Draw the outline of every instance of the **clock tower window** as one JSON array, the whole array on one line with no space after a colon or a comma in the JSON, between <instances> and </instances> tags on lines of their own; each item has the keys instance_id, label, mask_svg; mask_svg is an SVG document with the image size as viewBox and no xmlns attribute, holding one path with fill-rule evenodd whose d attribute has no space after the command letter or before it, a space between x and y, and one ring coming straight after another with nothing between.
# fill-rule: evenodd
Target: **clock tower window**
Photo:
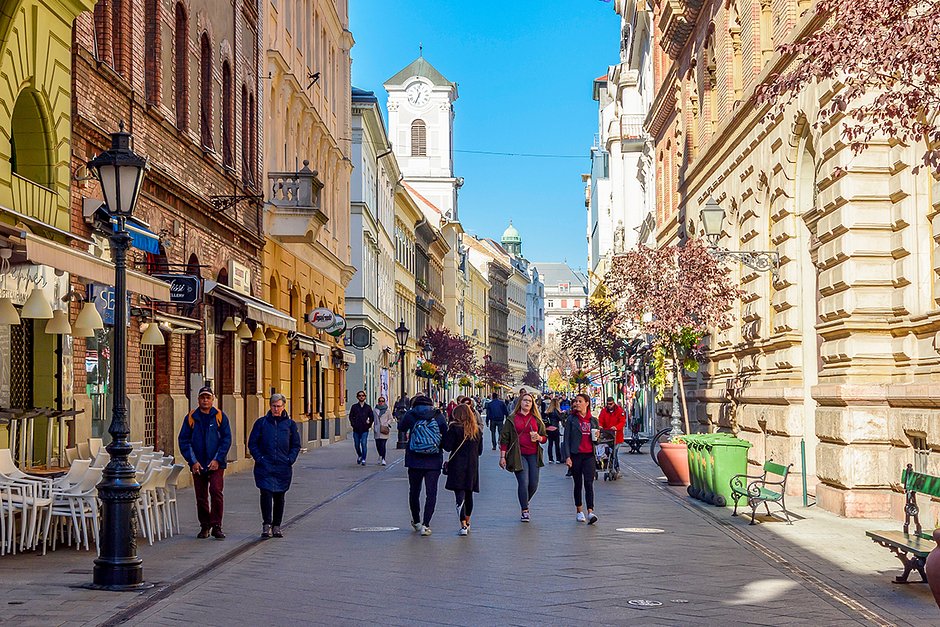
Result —
<instances>
[{"instance_id":1,"label":"clock tower window","mask_svg":"<svg viewBox=\"0 0 940 627\"><path fill-rule=\"evenodd\" d=\"M427 156L427 131L425 122L420 119L412 121L411 130L411 156L418 156L422 157Z\"/></svg>"}]
</instances>

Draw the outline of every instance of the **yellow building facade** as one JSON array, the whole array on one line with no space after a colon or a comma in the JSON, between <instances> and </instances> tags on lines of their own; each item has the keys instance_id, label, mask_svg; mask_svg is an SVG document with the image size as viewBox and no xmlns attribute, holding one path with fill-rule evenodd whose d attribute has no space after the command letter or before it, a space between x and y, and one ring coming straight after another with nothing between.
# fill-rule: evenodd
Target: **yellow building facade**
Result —
<instances>
[{"instance_id":1,"label":"yellow building facade","mask_svg":"<svg viewBox=\"0 0 940 627\"><path fill-rule=\"evenodd\" d=\"M300 423L309 446L345 437L346 370L356 357L343 346L343 331L332 334L313 326L309 315L314 309L325 308L334 316L343 316L345 290L355 270L349 263L349 209L351 163L347 155L350 132L350 51L354 42L349 30L347 0L289 1L265 4L266 71L270 79L265 97L266 241L263 258L265 293L270 303L296 320L297 332L285 334L270 332L263 345L264 395L277 391L286 395L291 416Z\"/></svg>"}]
</instances>

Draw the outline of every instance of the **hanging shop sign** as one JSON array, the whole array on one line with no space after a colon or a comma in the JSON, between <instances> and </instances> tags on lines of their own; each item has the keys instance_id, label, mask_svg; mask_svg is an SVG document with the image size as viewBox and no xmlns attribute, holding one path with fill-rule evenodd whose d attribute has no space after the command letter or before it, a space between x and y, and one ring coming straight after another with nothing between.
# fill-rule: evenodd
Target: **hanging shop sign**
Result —
<instances>
[{"instance_id":1,"label":"hanging shop sign","mask_svg":"<svg viewBox=\"0 0 940 627\"><path fill-rule=\"evenodd\" d=\"M153 276L170 284L170 302L176 304L182 304L191 305L199 302L201 295L201 281L198 276L181 274L159 274Z\"/></svg>"},{"instance_id":2,"label":"hanging shop sign","mask_svg":"<svg viewBox=\"0 0 940 627\"><path fill-rule=\"evenodd\" d=\"M334 337L340 337L344 335L347 328L347 324L345 318L337 314L334 314L334 323L332 326L325 329L326 333Z\"/></svg>"},{"instance_id":3,"label":"hanging shop sign","mask_svg":"<svg viewBox=\"0 0 940 627\"><path fill-rule=\"evenodd\" d=\"M88 285L88 299L95 304L95 306L105 325L113 326L114 322L115 306L115 291L113 287L109 286L103 286L92 283ZM128 309L127 322L129 327L131 315L129 315L130 303L130 294L127 294L126 306Z\"/></svg>"},{"instance_id":4,"label":"hanging shop sign","mask_svg":"<svg viewBox=\"0 0 940 627\"><path fill-rule=\"evenodd\" d=\"M251 296L251 270L246 266L234 260L230 260L228 269L229 273L230 287L240 293Z\"/></svg>"},{"instance_id":5,"label":"hanging shop sign","mask_svg":"<svg viewBox=\"0 0 940 627\"><path fill-rule=\"evenodd\" d=\"M360 349L364 349L370 347L372 344L372 331L368 327L359 325L354 327L350 330L349 344L355 348Z\"/></svg>"},{"instance_id":6,"label":"hanging shop sign","mask_svg":"<svg viewBox=\"0 0 940 627\"><path fill-rule=\"evenodd\" d=\"M320 307L309 312L307 316L307 321L315 328L321 330L327 330L335 325L337 316L329 309L324 307Z\"/></svg>"}]
</instances>

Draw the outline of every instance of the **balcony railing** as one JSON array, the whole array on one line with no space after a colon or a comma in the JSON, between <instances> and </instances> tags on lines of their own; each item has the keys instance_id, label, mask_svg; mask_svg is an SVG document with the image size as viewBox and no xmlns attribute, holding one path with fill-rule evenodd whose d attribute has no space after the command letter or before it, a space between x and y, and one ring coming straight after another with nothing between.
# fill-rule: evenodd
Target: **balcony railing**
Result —
<instances>
[{"instance_id":1,"label":"balcony railing","mask_svg":"<svg viewBox=\"0 0 940 627\"><path fill-rule=\"evenodd\" d=\"M268 175L268 190L267 233L285 242L304 242L311 243L315 241L321 228L327 223L328 219L321 207L321 194L324 184L317 176L317 172L309 169L309 162L305 160L301 171L289 173L273 172Z\"/></svg>"},{"instance_id":2,"label":"balcony railing","mask_svg":"<svg viewBox=\"0 0 940 627\"><path fill-rule=\"evenodd\" d=\"M69 230L69 217L67 212L59 212L58 207L58 195L54 190L47 188L21 176L12 173L13 210L36 219L46 224L62 229Z\"/></svg>"}]
</instances>

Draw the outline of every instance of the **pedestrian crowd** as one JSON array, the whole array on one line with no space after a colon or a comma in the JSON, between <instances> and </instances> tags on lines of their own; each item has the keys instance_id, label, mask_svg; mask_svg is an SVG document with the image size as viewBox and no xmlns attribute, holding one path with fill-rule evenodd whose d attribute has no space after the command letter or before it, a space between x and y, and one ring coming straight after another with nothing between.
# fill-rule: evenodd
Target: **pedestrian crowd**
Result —
<instances>
[{"instance_id":1,"label":"pedestrian crowd","mask_svg":"<svg viewBox=\"0 0 940 627\"><path fill-rule=\"evenodd\" d=\"M576 520L591 525L596 523L594 484L598 465L598 441L603 430L614 444L610 451L615 469L620 467L616 448L623 443L627 413L610 397L597 416L592 415L591 398L586 394L537 398L524 388L505 401L495 392L485 400L462 396L439 408L429 396L402 397L390 409L384 396L380 396L373 407L366 402L366 392L359 391L348 415L359 466L367 464L369 433L373 434L379 465L386 466L387 443L396 420L409 482L408 498L412 527L423 536L431 535L431 521L435 511L440 477L446 475L445 489L452 492L461 536L469 535L475 495L480 492L480 461L484 448L484 432L488 426L492 451L499 450L499 467L515 475L521 522L531 522L530 505L538 490L540 470L545 464L542 447L547 448L548 464L566 464L572 481ZM232 436L228 417L217 407L210 386L199 389L197 406L185 416L178 438L179 449L191 468L199 525L198 538L226 538L222 529L224 473ZM302 447L298 426L287 413L285 396L275 393L270 398L270 410L252 425L247 447L254 462L254 481L259 491L263 538L281 538L286 495L292 483L292 468Z\"/></svg>"}]
</instances>

